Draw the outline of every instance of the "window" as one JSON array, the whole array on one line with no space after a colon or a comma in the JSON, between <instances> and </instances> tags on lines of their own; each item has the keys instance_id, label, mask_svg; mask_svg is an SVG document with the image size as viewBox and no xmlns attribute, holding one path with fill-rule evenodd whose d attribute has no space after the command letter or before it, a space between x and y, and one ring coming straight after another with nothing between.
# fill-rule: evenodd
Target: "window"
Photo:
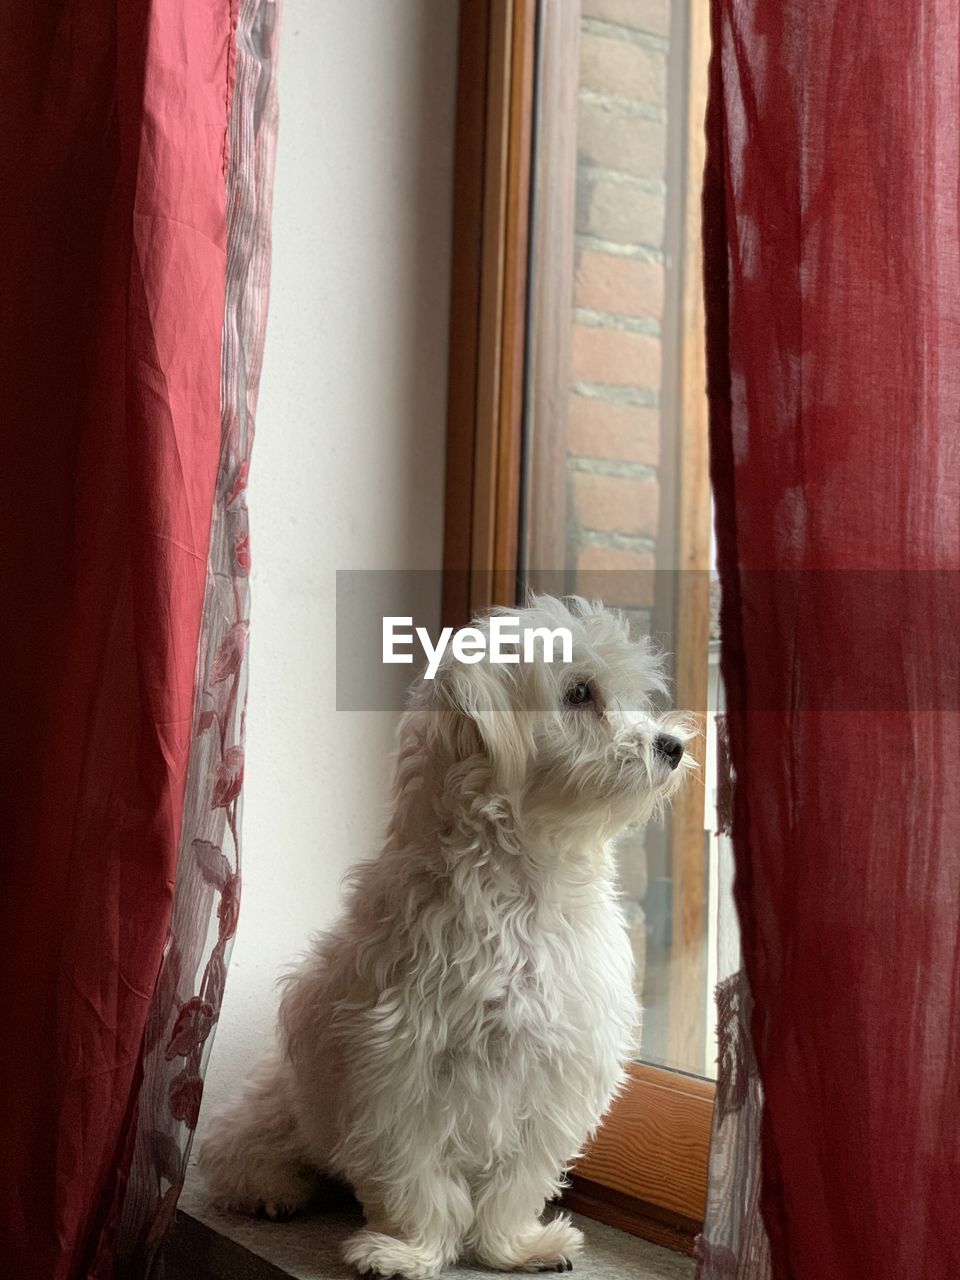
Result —
<instances>
[{"instance_id":1,"label":"window","mask_svg":"<svg viewBox=\"0 0 960 1280\"><path fill-rule=\"evenodd\" d=\"M706 716L710 697L710 520L699 242L699 195L709 35L706 0L486 0L461 7L449 405L444 622L455 625L489 603L514 603L527 586L600 597L661 638L670 652L676 704ZM711 895L716 893L704 738L697 747L701 770L666 824L629 835L621 847L621 873L645 1012L642 1062L577 1171L571 1198L574 1207L677 1247L688 1248L703 1216L714 1072Z\"/></svg>"}]
</instances>

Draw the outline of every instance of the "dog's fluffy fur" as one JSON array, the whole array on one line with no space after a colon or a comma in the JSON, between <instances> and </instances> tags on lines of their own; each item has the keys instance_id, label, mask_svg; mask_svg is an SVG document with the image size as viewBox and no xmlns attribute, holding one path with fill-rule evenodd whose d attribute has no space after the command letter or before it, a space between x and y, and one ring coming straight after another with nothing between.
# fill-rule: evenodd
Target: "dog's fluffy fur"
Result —
<instances>
[{"instance_id":1,"label":"dog's fluffy fur","mask_svg":"<svg viewBox=\"0 0 960 1280\"><path fill-rule=\"evenodd\" d=\"M605 1112L634 1053L638 1013L633 987L633 961L617 896L612 841L626 825L647 820L677 787L683 772L655 746L658 735L691 736L688 720L656 716L650 694L664 689L659 661L650 645L630 642L625 621L598 605L540 597L520 613L522 627L569 627L574 637L573 663L461 664L447 656L434 681L419 680L400 726L392 813L381 854L353 870L342 917L284 983L277 1051L257 1069L238 1101L214 1118L199 1161L212 1195L223 1205L279 1217L307 1203L318 1171L350 1182L363 1205L368 1224L345 1244L346 1261L375 1276L432 1277L465 1250L499 1270L565 1269L581 1247L581 1233L563 1216L540 1220L566 1169Z\"/></svg>"}]
</instances>

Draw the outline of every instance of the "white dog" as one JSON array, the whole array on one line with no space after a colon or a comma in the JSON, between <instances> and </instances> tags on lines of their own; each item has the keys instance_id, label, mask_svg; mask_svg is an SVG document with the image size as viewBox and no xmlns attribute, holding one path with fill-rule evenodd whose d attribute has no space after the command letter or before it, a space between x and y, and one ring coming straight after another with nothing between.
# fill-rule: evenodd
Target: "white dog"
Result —
<instances>
[{"instance_id":1,"label":"white dog","mask_svg":"<svg viewBox=\"0 0 960 1280\"><path fill-rule=\"evenodd\" d=\"M619 904L611 841L628 824L647 820L679 785L690 720L656 716L649 694L664 688L659 661L650 644L630 642L626 622L597 604L540 597L518 614L521 627L569 628L573 637L573 663L463 664L448 654L433 681L419 680L400 726L392 814L380 856L355 868L340 923L317 937L307 958L287 980L279 1012L279 1049L257 1069L239 1100L215 1118L199 1162L214 1198L224 1206L281 1217L307 1204L318 1171L348 1181L363 1204L367 1225L343 1247L346 1261L372 1276L432 1277L467 1249L489 1266L505 1270L570 1270L583 1238L565 1215L542 1222L544 1208L625 1078L625 1064L635 1055L638 1012L633 986L633 961Z\"/></svg>"}]
</instances>

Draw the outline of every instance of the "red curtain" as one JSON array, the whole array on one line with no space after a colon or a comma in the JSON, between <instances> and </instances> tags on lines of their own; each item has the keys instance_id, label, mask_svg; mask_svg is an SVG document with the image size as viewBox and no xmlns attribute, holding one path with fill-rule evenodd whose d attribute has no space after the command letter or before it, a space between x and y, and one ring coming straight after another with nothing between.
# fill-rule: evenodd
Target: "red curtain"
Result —
<instances>
[{"instance_id":1,"label":"red curtain","mask_svg":"<svg viewBox=\"0 0 960 1280\"><path fill-rule=\"evenodd\" d=\"M220 446L220 360L225 284L227 128L232 89L234 4L226 0L57 0L50 4L6 5L0 21L0 81L3 85L0 340L2 419L0 522L3 553L2 706L3 940L1 1095L4 1100L4 1154L0 1164L0 1270L21 1280L107 1274L136 1117L144 1029L167 934L180 832L213 498Z\"/></svg>"},{"instance_id":2,"label":"red curtain","mask_svg":"<svg viewBox=\"0 0 960 1280\"><path fill-rule=\"evenodd\" d=\"M714 35L705 202L709 386L730 752L735 775L733 831L744 958L754 1001L751 1030L765 1098L762 1138L762 1199L774 1276L798 1280L928 1280L960 1274L960 769L960 241L960 5L951 0L713 0Z\"/></svg>"}]
</instances>

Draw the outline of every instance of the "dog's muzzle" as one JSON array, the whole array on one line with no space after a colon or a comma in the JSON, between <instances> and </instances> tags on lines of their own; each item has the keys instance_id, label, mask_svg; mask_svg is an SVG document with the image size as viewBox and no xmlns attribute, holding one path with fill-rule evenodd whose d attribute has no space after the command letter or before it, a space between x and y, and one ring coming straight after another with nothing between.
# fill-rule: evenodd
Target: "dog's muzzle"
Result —
<instances>
[{"instance_id":1,"label":"dog's muzzle","mask_svg":"<svg viewBox=\"0 0 960 1280\"><path fill-rule=\"evenodd\" d=\"M670 770L675 770L679 764L684 754L684 747L680 740L673 735L665 734L659 734L654 741L654 750L669 766Z\"/></svg>"}]
</instances>

